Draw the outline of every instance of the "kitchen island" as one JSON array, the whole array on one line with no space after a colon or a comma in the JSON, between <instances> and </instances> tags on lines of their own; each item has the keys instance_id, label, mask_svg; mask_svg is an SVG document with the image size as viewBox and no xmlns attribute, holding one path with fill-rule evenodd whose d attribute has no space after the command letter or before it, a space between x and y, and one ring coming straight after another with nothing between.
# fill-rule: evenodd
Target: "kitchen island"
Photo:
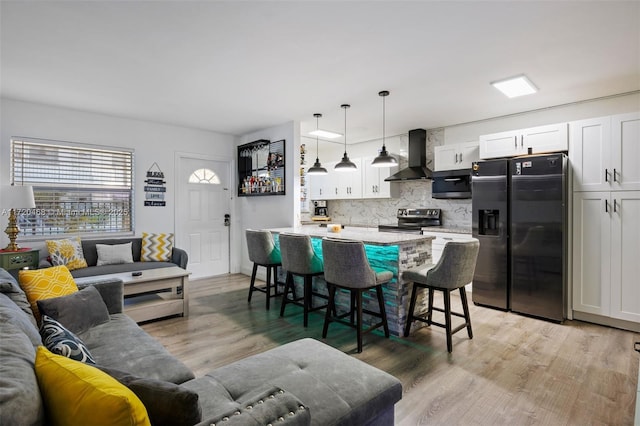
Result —
<instances>
[{"instance_id":1,"label":"kitchen island","mask_svg":"<svg viewBox=\"0 0 640 426\"><path fill-rule=\"evenodd\" d=\"M405 282L402 278L402 271L431 262L433 236L397 233L379 232L375 229L359 228L347 228L338 233L329 233L326 227L311 226L269 229L273 233L276 244L280 244L278 237L280 233L287 233L307 235L311 237L313 247L317 254L322 258L322 238L327 237L361 241L365 244L365 249L369 262L374 269L392 271L393 279L388 283L383 285L386 312L390 334L401 337L406 321L411 290L411 283ZM348 309L350 299L347 292L341 292L335 296L339 309ZM365 308L375 311L379 310L375 293L365 295ZM314 279L314 291L326 294L326 285L322 276ZM426 311L426 297L424 301L418 300L416 312ZM297 291L302 292L302 281L296 280ZM327 302L319 300L313 302L319 304ZM415 326L419 327L422 323L416 321ZM279 277L279 281L284 281L284 277ZM368 324L366 316L364 322Z\"/></svg>"}]
</instances>

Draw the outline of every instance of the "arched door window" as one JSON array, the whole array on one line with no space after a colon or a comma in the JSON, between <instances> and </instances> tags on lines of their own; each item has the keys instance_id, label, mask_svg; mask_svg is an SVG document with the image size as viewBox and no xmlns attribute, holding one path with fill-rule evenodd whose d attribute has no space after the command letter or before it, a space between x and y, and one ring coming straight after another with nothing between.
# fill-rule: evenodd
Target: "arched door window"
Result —
<instances>
[{"instance_id":1,"label":"arched door window","mask_svg":"<svg viewBox=\"0 0 640 426\"><path fill-rule=\"evenodd\" d=\"M189 177L189 183L214 184L220 184L220 180L218 176L211 170L206 168L202 168L194 171Z\"/></svg>"}]
</instances>

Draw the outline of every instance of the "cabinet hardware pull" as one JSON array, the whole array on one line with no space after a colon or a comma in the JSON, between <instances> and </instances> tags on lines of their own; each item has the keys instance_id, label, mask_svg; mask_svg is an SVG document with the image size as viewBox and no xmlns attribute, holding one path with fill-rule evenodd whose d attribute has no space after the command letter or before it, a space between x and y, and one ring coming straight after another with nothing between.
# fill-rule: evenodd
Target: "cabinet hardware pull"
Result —
<instances>
[{"instance_id":1,"label":"cabinet hardware pull","mask_svg":"<svg viewBox=\"0 0 640 426\"><path fill-rule=\"evenodd\" d=\"M605 168L605 182L606 182L610 181L608 179L609 172L607 168Z\"/></svg>"},{"instance_id":2,"label":"cabinet hardware pull","mask_svg":"<svg viewBox=\"0 0 640 426\"><path fill-rule=\"evenodd\" d=\"M615 198L613 201L613 212L617 212L617 201Z\"/></svg>"},{"instance_id":3,"label":"cabinet hardware pull","mask_svg":"<svg viewBox=\"0 0 640 426\"><path fill-rule=\"evenodd\" d=\"M521 142L520 147L523 148L524 135L521 135Z\"/></svg>"},{"instance_id":4,"label":"cabinet hardware pull","mask_svg":"<svg viewBox=\"0 0 640 426\"><path fill-rule=\"evenodd\" d=\"M460 163L462 163L463 159L463 153L460 153Z\"/></svg>"},{"instance_id":5,"label":"cabinet hardware pull","mask_svg":"<svg viewBox=\"0 0 640 426\"><path fill-rule=\"evenodd\" d=\"M614 168L613 171L613 181L616 182L617 182L617 176L616 178L617 172L616 168Z\"/></svg>"},{"instance_id":6,"label":"cabinet hardware pull","mask_svg":"<svg viewBox=\"0 0 640 426\"><path fill-rule=\"evenodd\" d=\"M458 154L456 153L454 153L454 163L457 163L458 161Z\"/></svg>"},{"instance_id":7,"label":"cabinet hardware pull","mask_svg":"<svg viewBox=\"0 0 640 426\"><path fill-rule=\"evenodd\" d=\"M607 212L609 212L608 204L609 206L608 200L605 200L605 212L609 213Z\"/></svg>"},{"instance_id":8,"label":"cabinet hardware pull","mask_svg":"<svg viewBox=\"0 0 640 426\"><path fill-rule=\"evenodd\" d=\"M514 146L516 150L517 148L517 136L518 135L514 136Z\"/></svg>"}]
</instances>

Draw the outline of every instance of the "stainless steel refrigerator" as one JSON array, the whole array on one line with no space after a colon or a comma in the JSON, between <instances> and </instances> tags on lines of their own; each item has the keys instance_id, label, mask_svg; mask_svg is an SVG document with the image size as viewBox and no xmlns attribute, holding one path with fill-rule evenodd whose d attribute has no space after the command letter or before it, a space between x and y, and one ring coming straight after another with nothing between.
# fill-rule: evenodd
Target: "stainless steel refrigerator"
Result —
<instances>
[{"instance_id":1,"label":"stainless steel refrigerator","mask_svg":"<svg viewBox=\"0 0 640 426\"><path fill-rule=\"evenodd\" d=\"M568 165L566 155L559 153L553 154L484 161L474 163L472 174L472 233L480 242L480 249L473 283L472 300L477 304L508 310L560 322L566 317L567 260L567 225L568 209L567 205Z\"/></svg>"}]
</instances>

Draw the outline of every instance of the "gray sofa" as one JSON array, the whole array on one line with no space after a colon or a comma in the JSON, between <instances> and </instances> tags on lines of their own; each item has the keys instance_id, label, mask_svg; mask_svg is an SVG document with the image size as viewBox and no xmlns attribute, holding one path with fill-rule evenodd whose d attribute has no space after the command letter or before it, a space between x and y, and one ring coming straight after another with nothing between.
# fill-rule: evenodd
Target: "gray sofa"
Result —
<instances>
[{"instance_id":1,"label":"gray sofa","mask_svg":"<svg viewBox=\"0 0 640 426\"><path fill-rule=\"evenodd\" d=\"M173 247L170 262L141 262L141 257L142 237L132 237L130 238L104 239L81 239L81 243L85 259L89 267L72 270L71 273L74 278L86 277L125 272L129 272L174 266L178 266L186 270L188 260L188 256L185 250ZM132 251L134 263L107 265L96 266L98 258L96 244L104 244L109 245L124 244L132 241ZM40 251L40 268L53 266L48 259L49 254L46 247Z\"/></svg>"},{"instance_id":2,"label":"gray sofa","mask_svg":"<svg viewBox=\"0 0 640 426\"><path fill-rule=\"evenodd\" d=\"M402 396L401 383L392 376L313 339L301 339L217 369L197 379L189 369L122 312L123 285L119 279L88 284L97 289L109 313L107 321L76 334L89 350L99 367L135 391L146 407L153 424L248 425L268 424L299 425L392 425L394 421L394 405ZM38 425L48 423L34 368L35 350L42 341L25 295L11 275L0 268L0 331L2 338L0 349L0 424ZM175 408L177 398L172 398L168 407L151 407L160 404L154 397L145 399L135 389L136 377L174 387L173 391L190 394L198 407L187 410Z\"/></svg>"}]
</instances>

